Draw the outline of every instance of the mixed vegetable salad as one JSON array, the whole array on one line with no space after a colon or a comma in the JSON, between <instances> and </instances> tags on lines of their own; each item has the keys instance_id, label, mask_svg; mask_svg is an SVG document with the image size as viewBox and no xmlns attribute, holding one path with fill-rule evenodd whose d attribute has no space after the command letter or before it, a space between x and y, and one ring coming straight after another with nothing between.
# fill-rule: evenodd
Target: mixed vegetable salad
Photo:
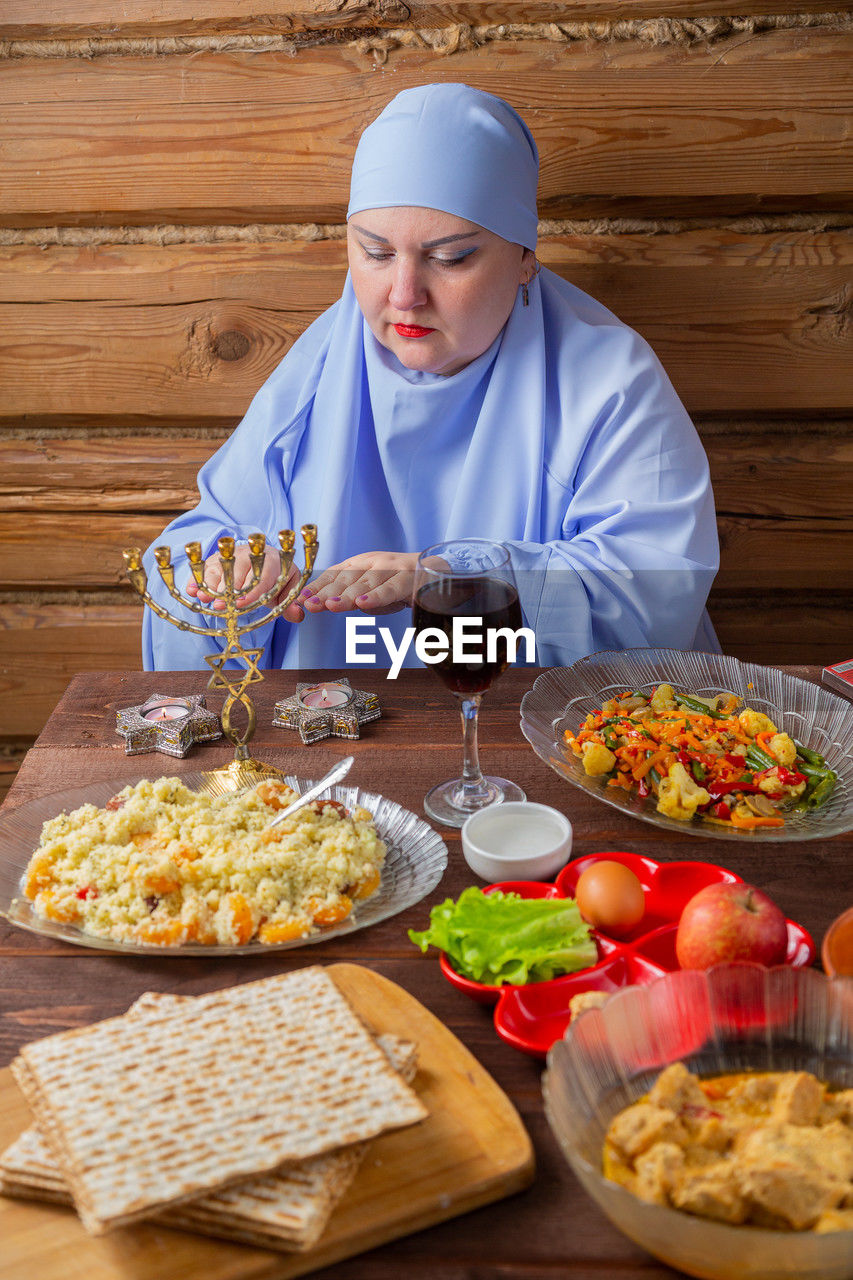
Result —
<instances>
[{"instance_id":1,"label":"mixed vegetable salad","mask_svg":"<svg viewBox=\"0 0 853 1280\"><path fill-rule=\"evenodd\" d=\"M724 693L708 698L678 692L664 682L649 695L628 690L588 715L576 734L566 729L564 739L581 760L586 775L607 778L606 785L637 792L641 797L655 797L658 813L684 822L696 818L746 831L784 826L786 813L817 808L827 801L838 777L822 757L777 728L766 714L748 707L735 695Z\"/></svg>"}]
</instances>

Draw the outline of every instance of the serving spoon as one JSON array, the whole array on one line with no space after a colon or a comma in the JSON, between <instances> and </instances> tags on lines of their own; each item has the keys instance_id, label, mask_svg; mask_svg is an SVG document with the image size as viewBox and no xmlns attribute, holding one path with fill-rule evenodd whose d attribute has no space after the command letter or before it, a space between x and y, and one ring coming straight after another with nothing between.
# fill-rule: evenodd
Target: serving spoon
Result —
<instances>
[{"instance_id":1,"label":"serving spoon","mask_svg":"<svg viewBox=\"0 0 853 1280\"><path fill-rule=\"evenodd\" d=\"M354 756L348 756L339 761L316 783L294 801L283 809L267 826L268 830L278 825L286 818L316 798L324 791L344 778L349 771L354 762Z\"/></svg>"}]
</instances>

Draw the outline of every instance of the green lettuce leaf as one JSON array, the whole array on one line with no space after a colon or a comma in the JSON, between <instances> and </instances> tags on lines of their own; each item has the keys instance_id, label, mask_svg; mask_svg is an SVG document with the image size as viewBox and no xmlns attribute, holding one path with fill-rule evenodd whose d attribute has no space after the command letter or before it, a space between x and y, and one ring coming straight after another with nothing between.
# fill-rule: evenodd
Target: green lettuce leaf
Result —
<instances>
[{"instance_id":1,"label":"green lettuce leaf","mask_svg":"<svg viewBox=\"0 0 853 1280\"><path fill-rule=\"evenodd\" d=\"M453 966L460 974L489 985L520 984L545 980L595 964L598 958L595 943L573 899L524 899L517 894L498 891L486 895L478 886L465 889L455 903L451 898L431 909L429 928L423 931L409 930L409 939L424 952L432 945L445 952Z\"/></svg>"}]
</instances>

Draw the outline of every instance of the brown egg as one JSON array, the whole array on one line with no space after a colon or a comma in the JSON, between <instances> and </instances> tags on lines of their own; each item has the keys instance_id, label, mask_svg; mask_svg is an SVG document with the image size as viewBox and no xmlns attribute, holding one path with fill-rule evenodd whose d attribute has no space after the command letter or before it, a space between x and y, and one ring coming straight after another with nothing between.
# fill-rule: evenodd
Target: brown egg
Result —
<instances>
[{"instance_id":1,"label":"brown egg","mask_svg":"<svg viewBox=\"0 0 853 1280\"><path fill-rule=\"evenodd\" d=\"M641 882L631 869L621 863L608 860L602 860L589 865L579 877L575 891L575 897L580 914L587 923L605 933L617 936L630 930L641 920L645 909L644 891Z\"/></svg>"}]
</instances>

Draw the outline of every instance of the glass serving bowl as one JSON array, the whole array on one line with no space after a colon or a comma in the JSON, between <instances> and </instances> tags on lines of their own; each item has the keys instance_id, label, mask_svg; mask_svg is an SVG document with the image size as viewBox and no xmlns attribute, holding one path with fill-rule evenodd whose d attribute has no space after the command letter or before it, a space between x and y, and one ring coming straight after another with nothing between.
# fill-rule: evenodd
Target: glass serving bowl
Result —
<instances>
[{"instance_id":1,"label":"glass serving bowl","mask_svg":"<svg viewBox=\"0 0 853 1280\"><path fill-rule=\"evenodd\" d=\"M629 815L667 830L718 840L729 839L750 844L821 839L853 829L853 703L814 683L777 669L750 664L725 655L652 648L596 652L568 667L544 671L520 702L521 731L540 758L569 783ZM579 757L566 745L564 730L576 731L587 715L601 707L602 702L628 689L650 694L663 681L681 691L707 698L723 691L737 695L748 706L769 716L776 726L823 756L839 776L832 795L822 808L785 814L785 826L742 832L721 823L683 822L658 813L653 799L642 799L637 792L607 786L604 778L586 775Z\"/></svg>"},{"instance_id":2,"label":"glass serving bowl","mask_svg":"<svg viewBox=\"0 0 853 1280\"><path fill-rule=\"evenodd\" d=\"M583 1013L550 1050L543 1084L546 1112L552 1129L578 1180L617 1228L660 1260L692 1276L713 1280L848 1280L853 1274L853 1230L816 1234L729 1225L641 1201L600 1172L605 1131L616 1112L648 1091L662 1067L679 1059L700 1076L747 1070L807 1070L838 1088L853 1087L853 979L830 979L814 969L766 968L752 964L730 964L707 971L675 971L645 987L630 987L616 994L603 1008Z\"/></svg>"}]
</instances>

